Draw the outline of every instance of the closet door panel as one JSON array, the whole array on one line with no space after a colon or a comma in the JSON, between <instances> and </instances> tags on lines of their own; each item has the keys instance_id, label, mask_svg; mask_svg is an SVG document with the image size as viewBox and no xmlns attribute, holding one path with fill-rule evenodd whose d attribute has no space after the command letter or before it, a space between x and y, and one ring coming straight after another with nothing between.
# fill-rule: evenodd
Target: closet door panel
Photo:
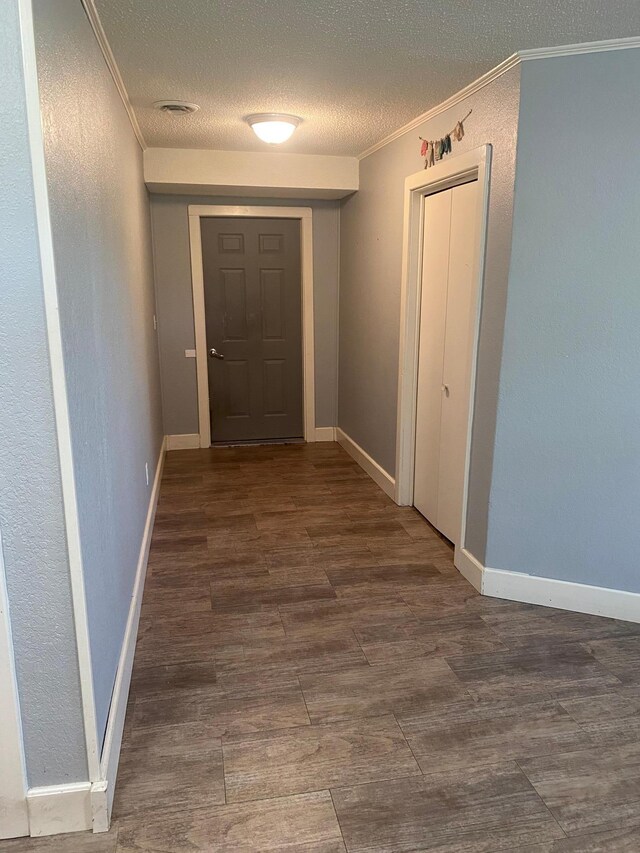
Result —
<instances>
[{"instance_id":1,"label":"closet door panel","mask_svg":"<svg viewBox=\"0 0 640 853\"><path fill-rule=\"evenodd\" d=\"M418 367L414 493L414 505L432 524L437 525L440 444L441 440L441 396L445 334L449 246L452 194L450 190L425 197Z\"/></svg>"},{"instance_id":2,"label":"closet door panel","mask_svg":"<svg viewBox=\"0 0 640 853\"><path fill-rule=\"evenodd\" d=\"M476 291L473 277L476 243L476 212L478 185L475 181L455 187L452 191L446 317L443 353L441 426L440 435L440 461L439 466L437 528L454 543L460 544L470 392L470 377L474 331Z\"/></svg>"}]
</instances>

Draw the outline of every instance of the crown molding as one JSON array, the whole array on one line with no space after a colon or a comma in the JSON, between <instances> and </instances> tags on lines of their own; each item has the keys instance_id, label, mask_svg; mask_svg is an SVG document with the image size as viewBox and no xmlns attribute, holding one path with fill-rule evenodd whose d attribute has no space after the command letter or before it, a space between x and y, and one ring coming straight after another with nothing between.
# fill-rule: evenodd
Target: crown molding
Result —
<instances>
[{"instance_id":1,"label":"crown molding","mask_svg":"<svg viewBox=\"0 0 640 853\"><path fill-rule=\"evenodd\" d=\"M362 160L427 121L434 118L480 90L514 67L525 61L636 48L640 47L640 37L634 37L606 40L544 48L540 48L518 51L486 73L447 99L396 130L358 155L358 159Z\"/></svg>"},{"instance_id":2,"label":"crown molding","mask_svg":"<svg viewBox=\"0 0 640 853\"><path fill-rule=\"evenodd\" d=\"M407 133L415 129L425 122L453 107L468 97L474 94L516 66L520 63L519 55L515 53L489 71L466 86L447 99L396 130L358 155L359 160L363 159Z\"/></svg>"},{"instance_id":3,"label":"crown molding","mask_svg":"<svg viewBox=\"0 0 640 853\"><path fill-rule=\"evenodd\" d=\"M134 133L143 151L146 150L147 146L130 101L125 85L109 43L98 12L93 0L80 0L93 30L109 71L128 115Z\"/></svg>"},{"instance_id":4,"label":"crown molding","mask_svg":"<svg viewBox=\"0 0 640 853\"><path fill-rule=\"evenodd\" d=\"M640 36L634 37L605 40L545 48L540 48L518 51L517 56L523 61L602 52L630 49L640 47Z\"/></svg>"}]
</instances>

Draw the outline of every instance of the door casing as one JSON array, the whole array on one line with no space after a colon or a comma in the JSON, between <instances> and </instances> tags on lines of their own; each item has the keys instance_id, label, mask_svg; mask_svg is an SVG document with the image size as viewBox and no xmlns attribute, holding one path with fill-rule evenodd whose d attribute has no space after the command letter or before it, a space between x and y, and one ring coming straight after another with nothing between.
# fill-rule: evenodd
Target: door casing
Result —
<instances>
[{"instance_id":1,"label":"door casing","mask_svg":"<svg viewBox=\"0 0 640 853\"><path fill-rule=\"evenodd\" d=\"M287 218L300 220L301 251L302 322L304 437L306 442L315 442L315 383L314 358L313 267L312 208L306 207L203 205L188 205L196 359L199 436L200 447L205 448L211 446L211 440L205 312L204 283L200 219L211 217Z\"/></svg>"},{"instance_id":2,"label":"door casing","mask_svg":"<svg viewBox=\"0 0 640 853\"><path fill-rule=\"evenodd\" d=\"M0 683L3 687L0 691L0 755L2 759L2 771L0 775L0 839L29 835L29 822L27 804L27 784L21 719L10 622L9 606L2 549L2 540L0 535Z\"/></svg>"},{"instance_id":3,"label":"door casing","mask_svg":"<svg viewBox=\"0 0 640 853\"><path fill-rule=\"evenodd\" d=\"M400 341L398 386L395 501L400 505L413 505L418 364L422 257L422 237L424 222L424 197L477 178L478 184L477 205L477 244L473 275L476 286L476 300L470 376L470 396L467 426L460 548L464 548L466 525L471 437L475 390L477 352L485 254L491 157L491 146L487 144L455 157L440 162L427 170L422 170L406 178L404 201L403 255L401 290Z\"/></svg>"}]
</instances>

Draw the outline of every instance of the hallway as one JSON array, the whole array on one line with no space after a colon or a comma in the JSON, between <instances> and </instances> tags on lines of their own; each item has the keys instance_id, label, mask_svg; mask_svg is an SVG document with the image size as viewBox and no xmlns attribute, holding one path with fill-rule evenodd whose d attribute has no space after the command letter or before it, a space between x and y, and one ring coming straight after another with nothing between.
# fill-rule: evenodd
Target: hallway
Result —
<instances>
[{"instance_id":1,"label":"hallway","mask_svg":"<svg viewBox=\"0 0 640 853\"><path fill-rule=\"evenodd\" d=\"M89 0L5 0L0 6L3 60L0 232L10 250L0 260L0 551L0 853L640 853L640 432L639 287L640 1L545 3L455 3L431 10L418 0L365 3L238 2ZM622 126L614 150L591 146Z\"/></svg>"},{"instance_id":2,"label":"hallway","mask_svg":"<svg viewBox=\"0 0 640 853\"><path fill-rule=\"evenodd\" d=\"M329 443L173 452L167 455L150 557L111 832L105 835L80 835L0 843L0 850L81 853L292 851L303 853L430 851L524 851L530 853L640 850L640 626L482 597L453 568L451 549L413 509L396 507L338 445Z\"/></svg>"}]
</instances>

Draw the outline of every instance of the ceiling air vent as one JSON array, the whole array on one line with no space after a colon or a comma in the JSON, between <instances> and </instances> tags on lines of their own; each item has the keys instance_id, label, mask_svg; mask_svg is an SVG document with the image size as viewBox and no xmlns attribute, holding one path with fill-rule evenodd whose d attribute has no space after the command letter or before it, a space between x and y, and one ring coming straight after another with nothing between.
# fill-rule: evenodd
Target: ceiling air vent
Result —
<instances>
[{"instance_id":1,"label":"ceiling air vent","mask_svg":"<svg viewBox=\"0 0 640 853\"><path fill-rule=\"evenodd\" d=\"M162 100L154 103L154 107L162 112L174 115L184 115L194 113L200 109L197 104L181 101Z\"/></svg>"}]
</instances>

